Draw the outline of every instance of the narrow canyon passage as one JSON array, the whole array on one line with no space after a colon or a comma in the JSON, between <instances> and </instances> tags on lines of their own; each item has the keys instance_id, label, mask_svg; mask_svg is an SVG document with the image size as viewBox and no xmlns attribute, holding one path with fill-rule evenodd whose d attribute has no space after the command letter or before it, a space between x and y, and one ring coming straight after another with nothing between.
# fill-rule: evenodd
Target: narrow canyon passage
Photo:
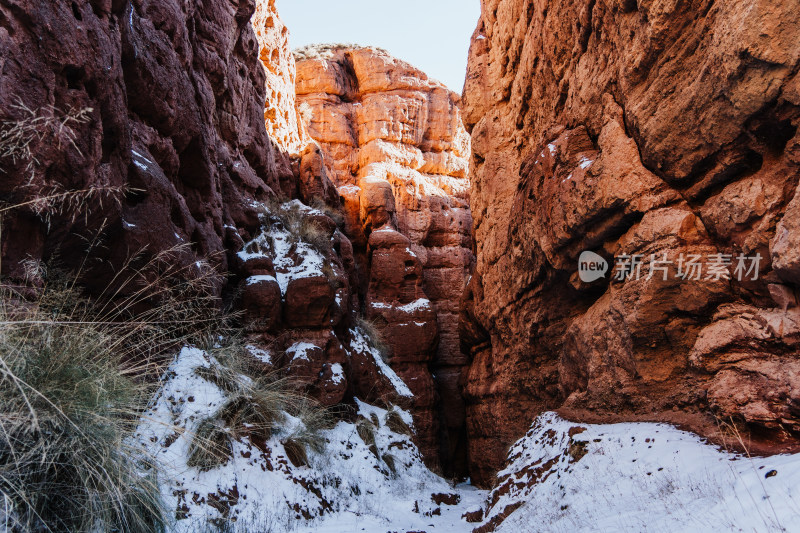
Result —
<instances>
[{"instance_id":1,"label":"narrow canyon passage","mask_svg":"<svg viewBox=\"0 0 800 533\"><path fill-rule=\"evenodd\" d=\"M296 46L274 0L77 0L68 2L0 1L0 362L0 400L6 399L0 442L0 490L10 507L0 513L10 532L47 530L32 481L42 472L16 464L16 440L40 451L42 436L72 427L62 419L44 432L25 429L37 413L19 401L19 384L47 373L25 358L50 349L64 318L52 292L67 272L77 308L123 310L111 322L137 324L140 317L199 309L187 331L214 323L218 331L159 333L144 347L109 340L100 351L110 363L125 344L115 383L134 378L147 387L118 439L120 470L147 481L163 514L142 520L165 531L438 531L789 531L800 519L796 479L800 454L800 27L795 0L563 0L484 0L470 41L463 93L372 43ZM115 516L88 516L85 505L53 530L126 531ZM62 372L80 382L56 387L58 399L39 394L47 411L93 380L94 359ZM101 496L85 486L61 491L120 508L121 489ZM402 35L425 43L456 36L422 30L435 9ZM372 5L386 34L398 29L386 5ZM99 312L83 338L110 336ZM28 342L7 332L32 327L41 337ZM306 8L309 24L337 25ZM360 15L339 6L348 21ZM131 373L130 360L146 369Z\"/></svg>"}]
</instances>

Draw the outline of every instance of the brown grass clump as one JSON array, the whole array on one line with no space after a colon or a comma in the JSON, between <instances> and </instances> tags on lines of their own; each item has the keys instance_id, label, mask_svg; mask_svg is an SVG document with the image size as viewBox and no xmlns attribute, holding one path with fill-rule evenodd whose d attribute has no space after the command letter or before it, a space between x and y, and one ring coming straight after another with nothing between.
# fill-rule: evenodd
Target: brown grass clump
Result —
<instances>
[{"instance_id":1,"label":"brown grass clump","mask_svg":"<svg viewBox=\"0 0 800 533\"><path fill-rule=\"evenodd\" d=\"M345 219L341 209L342 208L329 205L322 200L318 198L312 203L312 207L323 213L334 221L338 228L342 228L345 223Z\"/></svg>"},{"instance_id":2,"label":"brown grass clump","mask_svg":"<svg viewBox=\"0 0 800 533\"><path fill-rule=\"evenodd\" d=\"M397 474L396 463L396 458L392 455L387 453L382 455L381 459L386 465L393 476Z\"/></svg>"},{"instance_id":3,"label":"brown grass clump","mask_svg":"<svg viewBox=\"0 0 800 533\"><path fill-rule=\"evenodd\" d=\"M375 444L375 440L374 427L367 419L360 419L356 425L356 429L357 433L361 439L366 445L370 446Z\"/></svg>"},{"instance_id":4,"label":"brown grass clump","mask_svg":"<svg viewBox=\"0 0 800 533\"><path fill-rule=\"evenodd\" d=\"M138 332L111 322L99 321L90 314L96 309L71 289L47 287L39 300L23 311L13 305L14 295L4 294L0 308L0 438L0 491L11 511L4 515L12 520L10 531L73 531L77 532L121 530L136 532L154 532L163 529L164 516L152 461L127 441L154 389L138 377L146 370L130 362Z\"/></svg>"},{"instance_id":5,"label":"brown grass clump","mask_svg":"<svg viewBox=\"0 0 800 533\"><path fill-rule=\"evenodd\" d=\"M105 293L90 298L82 293L78 284L80 273L67 276L55 269L31 264L31 274L39 280L40 288L23 298L15 287L0 287L0 491L7 506L4 517L11 532L65 531L76 532L115 531L151 533L163 530L166 516L161 502L155 463L131 437L157 385L147 377L160 375L168 354L181 345L200 342L222 326L218 301L211 291L213 274L184 276L179 267L169 267L168 251L147 262L138 261L138 269L122 270Z\"/></svg>"},{"instance_id":6,"label":"brown grass clump","mask_svg":"<svg viewBox=\"0 0 800 533\"><path fill-rule=\"evenodd\" d=\"M394 409L390 409L387 413L385 420L386 425L392 432L408 436L412 436L413 432L403 419L399 412Z\"/></svg>"},{"instance_id":7,"label":"brown grass clump","mask_svg":"<svg viewBox=\"0 0 800 533\"><path fill-rule=\"evenodd\" d=\"M312 218L308 216L307 209L297 202L280 203L276 200L272 200L265 203L263 214L267 222L287 231L290 236L290 244L306 243L322 255L326 256L331 252L332 246L330 237L325 229Z\"/></svg>"},{"instance_id":8,"label":"brown grass clump","mask_svg":"<svg viewBox=\"0 0 800 533\"><path fill-rule=\"evenodd\" d=\"M226 464L232 456L232 445L227 431L219 425L218 421L211 419L201 421L190 444L187 465L191 467L195 467L202 471L208 471Z\"/></svg>"},{"instance_id":9,"label":"brown grass clump","mask_svg":"<svg viewBox=\"0 0 800 533\"><path fill-rule=\"evenodd\" d=\"M366 337L370 345L378 351L382 359L387 363L388 355L388 346L385 341L383 335L375 322L374 322L362 317L356 317L356 325L363 333Z\"/></svg>"},{"instance_id":10,"label":"brown grass clump","mask_svg":"<svg viewBox=\"0 0 800 533\"><path fill-rule=\"evenodd\" d=\"M193 454L189 466L210 469L226 464L231 452L233 440L248 438L255 444L260 445L283 431L289 414L300 420L281 441L289 458L295 466L306 466L309 462L308 452L324 453L326 441L321 431L332 427L334 419L330 412L305 397L292 392L287 381L269 376L249 376L245 374L252 366L240 359L244 353L239 350L234 350L216 356L222 364L196 369L196 374L215 384L228 395L226 401L213 416L201 422L192 438L191 450Z\"/></svg>"}]
</instances>

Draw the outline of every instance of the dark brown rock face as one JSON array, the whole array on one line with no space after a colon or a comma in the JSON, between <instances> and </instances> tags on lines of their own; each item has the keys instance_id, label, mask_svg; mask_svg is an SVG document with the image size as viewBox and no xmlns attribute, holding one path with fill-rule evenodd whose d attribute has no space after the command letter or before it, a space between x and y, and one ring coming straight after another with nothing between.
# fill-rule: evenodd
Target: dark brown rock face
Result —
<instances>
[{"instance_id":1,"label":"dark brown rock face","mask_svg":"<svg viewBox=\"0 0 800 533\"><path fill-rule=\"evenodd\" d=\"M674 421L713 437L719 421L740 423L755 446L769 452L798 446L800 439L800 365L795 292L800 281L797 214L800 161L800 29L794 1L669 1L576 0L554 3L525 0L483 0L481 20L472 41L463 112L472 136L472 196L477 267L464 298L460 340L473 359L466 388L472 476L478 483L489 483L507 449L541 410L559 408L570 417L601 420L648 419ZM642 255L642 276L619 280L610 275L588 284L578 277L578 258L583 251L594 251L615 267L614 257ZM705 269L700 276L676 277L685 259L700 255ZM762 256L757 272L737 280L737 258ZM666 268L650 276L651 257L667 261ZM707 268L717 256L727 274L719 277Z\"/></svg>"},{"instance_id":2,"label":"dark brown rock face","mask_svg":"<svg viewBox=\"0 0 800 533\"><path fill-rule=\"evenodd\" d=\"M26 259L47 259L57 252L62 261L78 265L85 255L85 237L93 238L103 226L95 259L106 260L87 279L101 287L108 279L112 268L145 247L150 256L177 246L187 246L174 257L183 265L191 265L201 257L210 257L222 271L227 271L227 250L236 250L242 241L236 230L251 227L256 221L245 200L268 196L292 175L288 158L270 141L263 122L264 74L258 62L258 45L249 20L256 6L252 0L225 2L208 1L136 0L129 2L105 0L61 2L9 1L0 4L0 119L23 120L29 115L22 105L41 117L62 117L71 110L90 109L87 122L66 124L74 134L74 144L56 126L42 127L28 157L1 159L0 196L14 205L39 195L94 188L129 187L120 203L91 201L83 213L53 205L43 209L14 210L7 218L3 234L3 274L13 278L25 277L20 262Z\"/></svg>"}]
</instances>

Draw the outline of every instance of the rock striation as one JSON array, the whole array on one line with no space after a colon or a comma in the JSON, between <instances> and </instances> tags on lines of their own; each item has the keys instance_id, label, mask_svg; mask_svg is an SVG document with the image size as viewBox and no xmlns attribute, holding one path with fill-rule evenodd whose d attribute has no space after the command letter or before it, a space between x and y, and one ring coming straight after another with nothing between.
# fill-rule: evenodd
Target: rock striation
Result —
<instances>
[{"instance_id":1,"label":"rock striation","mask_svg":"<svg viewBox=\"0 0 800 533\"><path fill-rule=\"evenodd\" d=\"M482 0L482 16L472 40L463 107L464 120L472 134L471 198L477 266L465 295L461 339L472 360L466 387L471 474L478 483L489 484L507 449L540 411L559 408L568 417L592 421L647 419L680 423L706 436L717 437L720 425L736 424L756 449L773 452L797 447L800 442L800 365L797 324L798 242L797 213L800 170L800 30L793 1L664 2L645 0L572 0L555 4L521 0ZM603 278L587 284L578 275L578 259L584 250L599 254L613 269ZM642 259L641 275L617 276L635 255ZM686 270L689 256L701 256L704 269L698 278ZM759 257L757 266L748 261L743 279L737 277L738 259ZM653 258L661 268L650 275Z\"/></svg>"},{"instance_id":2,"label":"rock striation","mask_svg":"<svg viewBox=\"0 0 800 533\"><path fill-rule=\"evenodd\" d=\"M368 272L359 288L367 318L376 324L386 341L390 365L408 384L415 396L415 418L422 453L429 459L441 455L445 471L465 473L465 458L458 453L465 448L465 409L461 395L461 376L468 361L459 348L459 316L461 295L474 261L471 249L472 221L469 206L468 156L471 142L461 120L458 96L440 83L428 78L424 73L378 49L344 45L321 45L297 51L297 106L303 126L317 145L303 154L302 169L308 169L302 181L322 181L320 175L330 179L336 187L344 209L346 235L352 240L355 256L362 272Z\"/></svg>"}]
</instances>

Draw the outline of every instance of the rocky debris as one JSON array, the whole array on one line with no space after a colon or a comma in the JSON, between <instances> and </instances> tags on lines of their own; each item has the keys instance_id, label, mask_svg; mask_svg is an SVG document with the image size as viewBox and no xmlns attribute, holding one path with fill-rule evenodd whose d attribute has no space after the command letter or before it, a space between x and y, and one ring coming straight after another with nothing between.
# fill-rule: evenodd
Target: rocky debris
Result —
<instances>
[{"instance_id":1,"label":"rocky debris","mask_svg":"<svg viewBox=\"0 0 800 533\"><path fill-rule=\"evenodd\" d=\"M360 290L367 303L367 317L381 329L389 347L389 362L415 392L417 404L413 411L420 436L420 449L430 461L441 453L446 472L466 474L464 456L456 457L464 447L465 409L461 394L462 371L468 360L460 351L458 321L461 295L474 260L471 250L471 216L468 203L470 186L466 171L470 140L461 122L458 96L420 71L378 49L344 45L324 45L297 51L297 106L305 129L318 146L303 154L301 184L325 199L331 192L324 186L328 178L336 187L344 209L345 232L354 245L356 259L370 282ZM403 310L419 299L429 302L424 309Z\"/></svg>"},{"instance_id":2,"label":"rocky debris","mask_svg":"<svg viewBox=\"0 0 800 533\"><path fill-rule=\"evenodd\" d=\"M472 359L466 389L471 469L474 481L487 485L503 462L506 448L523 433L532 414L559 407L579 418L675 420L709 437L716 433L715 418L743 423L754 446L770 452L795 448L799 443L793 314L797 277L796 191L800 165L799 27L792 2L701 2L693 4L580 0L545 5L526 0L486 0L473 38L462 109L472 139L471 196L477 266L464 297L460 341ZM645 261L640 279L613 280L611 273L590 284L578 277L578 256L584 251L594 251L614 268L619 256L641 254ZM675 279L681 256L727 257L728 275L718 279ZM741 282L735 275L736 257L762 257L759 266ZM646 276L650 255L671 262L667 275Z\"/></svg>"},{"instance_id":3,"label":"rocky debris","mask_svg":"<svg viewBox=\"0 0 800 533\"><path fill-rule=\"evenodd\" d=\"M236 251L254 217L247 200L267 197L292 175L288 161L264 129L263 112L265 77L258 65L258 42L249 21L256 7L252 0L223 3L136 0L125 2L77 0L69 2L23 1L0 5L0 47L3 59L0 80L0 119L20 122L35 116L61 121L71 112L85 110L88 121L67 123L72 139L63 128L39 134L26 157L2 159L0 193L7 204L19 204L37 197L95 188L95 194L76 202L56 201L15 210L4 217L2 274L11 280L25 281L24 261L58 258L68 269L83 264L87 240L97 244L90 254L88 283L103 290L119 266L140 251L152 257L167 250L175 250L170 260L175 268L189 271L198 260L209 259L221 273L229 270L229 251Z\"/></svg>"}]
</instances>

